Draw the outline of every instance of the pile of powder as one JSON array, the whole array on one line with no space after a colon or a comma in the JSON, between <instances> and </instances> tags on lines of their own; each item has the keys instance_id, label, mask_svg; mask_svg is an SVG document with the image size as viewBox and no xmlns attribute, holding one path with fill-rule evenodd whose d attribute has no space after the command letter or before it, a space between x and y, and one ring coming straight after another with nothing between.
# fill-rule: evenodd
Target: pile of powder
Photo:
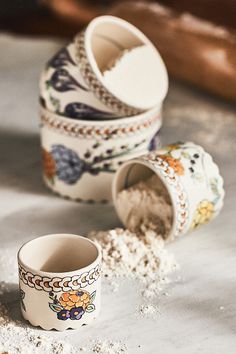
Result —
<instances>
[{"instance_id":1,"label":"pile of powder","mask_svg":"<svg viewBox=\"0 0 236 354\"><path fill-rule=\"evenodd\" d=\"M142 45L128 50L124 50L120 56L107 65L106 69L103 73L104 81L109 90L111 91L124 102L128 102L131 106L138 107L143 110L151 108L161 103L166 94L168 87L167 73L164 64L157 51L150 45Z\"/></svg>"},{"instance_id":2,"label":"pile of powder","mask_svg":"<svg viewBox=\"0 0 236 354\"><path fill-rule=\"evenodd\" d=\"M128 230L119 228L106 231L93 231L88 236L101 246L103 260L102 265L103 275L111 280L111 285L115 284L115 290L117 290L117 283L114 282L114 278L120 277L127 278L133 278L144 283L145 285L142 291L142 296L147 299L155 298L170 281L168 276L179 267L173 255L166 250L165 245L165 239L170 231L173 215L170 198L164 186L156 176L153 175L149 178L121 191L118 195L117 206L122 220L128 226Z\"/></svg>"},{"instance_id":3,"label":"pile of powder","mask_svg":"<svg viewBox=\"0 0 236 354\"><path fill-rule=\"evenodd\" d=\"M155 289L150 289L150 292L154 293L160 285L160 283L167 282L167 276L177 269L177 264L173 256L164 247L164 240L153 231L144 229L142 233L134 233L128 230L122 229L113 229L115 230L93 232L88 236L91 238L102 247L102 268L104 276L110 278L119 277L134 278L144 282L148 282L151 286L153 280L155 280Z\"/></svg>"},{"instance_id":4,"label":"pile of powder","mask_svg":"<svg viewBox=\"0 0 236 354\"><path fill-rule=\"evenodd\" d=\"M155 231L156 233L166 239L170 231L173 217L173 212L169 195L166 189L155 174L145 180L141 181L126 189L125 189L118 193L117 202L117 209L119 210L120 218L129 230L140 233L140 227L145 227L146 229Z\"/></svg>"}]
</instances>

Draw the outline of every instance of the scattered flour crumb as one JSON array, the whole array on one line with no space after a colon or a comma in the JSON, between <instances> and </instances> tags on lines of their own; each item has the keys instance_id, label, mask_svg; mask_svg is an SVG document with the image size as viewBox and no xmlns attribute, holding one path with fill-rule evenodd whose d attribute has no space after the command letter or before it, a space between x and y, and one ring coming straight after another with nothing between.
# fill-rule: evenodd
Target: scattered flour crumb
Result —
<instances>
[{"instance_id":1,"label":"scattered flour crumb","mask_svg":"<svg viewBox=\"0 0 236 354\"><path fill-rule=\"evenodd\" d=\"M62 340L58 341L55 338L48 335L41 335L38 331L25 326L19 321L14 321L10 318L7 307L0 303L0 353L19 354L45 354L43 353L52 354L76 354L77 350L68 343Z\"/></svg>"},{"instance_id":2,"label":"scattered flour crumb","mask_svg":"<svg viewBox=\"0 0 236 354\"><path fill-rule=\"evenodd\" d=\"M119 288L119 283L118 282L113 280L114 281L111 281L110 285L111 285L113 292L117 292Z\"/></svg>"},{"instance_id":3,"label":"scattered flour crumb","mask_svg":"<svg viewBox=\"0 0 236 354\"><path fill-rule=\"evenodd\" d=\"M94 344L92 348L92 350L94 353L103 354L122 354L127 353L127 348L125 344L119 341L114 341L106 339L100 340L99 338Z\"/></svg>"},{"instance_id":4,"label":"scattered flour crumb","mask_svg":"<svg viewBox=\"0 0 236 354\"><path fill-rule=\"evenodd\" d=\"M219 306L221 307L218 309L223 310L226 308L224 306Z\"/></svg>"},{"instance_id":5,"label":"scattered flour crumb","mask_svg":"<svg viewBox=\"0 0 236 354\"><path fill-rule=\"evenodd\" d=\"M159 315L160 313L159 309L155 306L151 304L148 304L140 306L139 311L139 313L142 317L153 318L153 319L157 317L158 313Z\"/></svg>"}]
</instances>

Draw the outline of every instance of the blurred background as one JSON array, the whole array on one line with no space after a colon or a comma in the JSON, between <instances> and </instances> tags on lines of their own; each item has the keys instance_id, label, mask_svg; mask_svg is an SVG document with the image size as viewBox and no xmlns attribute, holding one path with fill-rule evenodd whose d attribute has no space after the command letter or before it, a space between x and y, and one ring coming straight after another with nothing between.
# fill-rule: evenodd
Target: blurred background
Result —
<instances>
[{"instance_id":1,"label":"blurred background","mask_svg":"<svg viewBox=\"0 0 236 354\"><path fill-rule=\"evenodd\" d=\"M179 0L143 1L105 0L101 1L89 0L0 0L1 7L0 16L0 30L20 34L70 39L95 16L103 14L113 14L129 21L138 27L154 42L164 59L171 77L187 82L204 90L231 101L236 101L236 0Z\"/></svg>"}]
</instances>

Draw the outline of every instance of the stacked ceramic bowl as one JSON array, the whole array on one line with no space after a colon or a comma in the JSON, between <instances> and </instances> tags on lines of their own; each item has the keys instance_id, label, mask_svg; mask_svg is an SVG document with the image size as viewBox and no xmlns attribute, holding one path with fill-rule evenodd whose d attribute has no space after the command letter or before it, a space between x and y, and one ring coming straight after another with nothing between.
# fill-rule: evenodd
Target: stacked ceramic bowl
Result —
<instances>
[{"instance_id":1,"label":"stacked ceramic bowl","mask_svg":"<svg viewBox=\"0 0 236 354\"><path fill-rule=\"evenodd\" d=\"M158 146L158 133L162 124L162 104L168 89L168 78L165 66L158 52L147 38L135 27L123 20L110 16L102 16L93 20L84 31L76 36L73 42L59 51L47 64L42 74L40 83L41 123L41 135L44 171L44 178L47 186L60 195L77 200L92 201L103 201L111 199L111 185L114 173L123 162L142 155Z\"/></svg>"}]
</instances>

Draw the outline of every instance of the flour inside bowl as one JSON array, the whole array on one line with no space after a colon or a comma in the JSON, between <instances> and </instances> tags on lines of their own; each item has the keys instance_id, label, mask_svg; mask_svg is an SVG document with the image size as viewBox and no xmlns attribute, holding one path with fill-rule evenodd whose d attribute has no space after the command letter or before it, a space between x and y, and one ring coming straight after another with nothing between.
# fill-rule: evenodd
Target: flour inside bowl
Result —
<instances>
[{"instance_id":1,"label":"flour inside bowl","mask_svg":"<svg viewBox=\"0 0 236 354\"><path fill-rule=\"evenodd\" d=\"M145 227L146 229L154 231L163 238L167 238L172 226L173 212L169 195L163 184L161 184L157 176L153 174L150 178L139 182L126 189L124 189L118 193L117 200L117 208L119 211L119 216L128 229L134 232L142 232L142 228Z\"/></svg>"},{"instance_id":2,"label":"flour inside bowl","mask_svg":"<svg viewBox=\"0 0 236 354\"><path fill-rule=\"evenodd\" d=\"M167 92L168 86L168 79L165 66L158 52L150 45L142 45L128 50L124 50L118 58L109 63L103 73L104 81L109 90L115 94L118 98L132 106L144 110L152 108L160 104L163 100Z\"/></svg>"}]
</instances>

